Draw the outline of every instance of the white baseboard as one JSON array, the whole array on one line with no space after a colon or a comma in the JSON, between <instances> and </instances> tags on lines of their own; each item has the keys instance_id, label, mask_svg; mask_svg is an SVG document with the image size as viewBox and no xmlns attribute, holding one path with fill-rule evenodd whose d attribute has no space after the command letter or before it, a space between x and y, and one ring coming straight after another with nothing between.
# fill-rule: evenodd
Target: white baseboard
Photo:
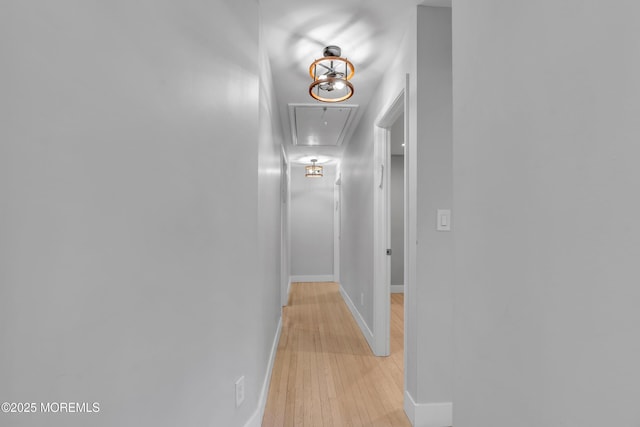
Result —
<instances>
[{"instance_id":1,"label":"white baseboard","mask_svg":"<svg viewBox=\"0 0 640 427\"><path fill-rule=\"evenodd\" d=\"M414 427L450 427L453 425L452 420L452 402L429 403L419 404L416 403L409 392L405 390L404 403L404 410Z\"/></svg>"},{"instance_id":2,"label":"white baseboard","mask_svg":"<svg viewBox=\"0 0 640 427\"><path fill-rule=\"evenodd\" d=\"M393 293L404 293L404 285L390 285L390 292Z\"/></svg>"},{"instance_id":3,"label":"white baseboard","mask_svg":"<svg viewBox=\"0 0 640 427\"><path fill-rule=\"evenodd\" d=\"M334 282L334 275L295 275L290 277L290 282Z\"/></svg>"},{"instance_id":4,"label":"white baseboard","mask_svg":"<svg viewBox=\"0 0 640 427\"><path fill-rule=\"evenodd\" d=\"M281 333L282 325L282 317L280 317L277 327L277 329L272 346L268 364L267 370L258 402L258 406L256 410L249 420L245 423L244 427L261 427L266 406L271 376Z\"/></svg>"},{"instance_id":5,"label":"white baseboard","mask_svg":"<svg viewBox=\"0 0 640 427\"><path fill-rule=\"evenodd\" d=\"M349 296L340 284L340 292L342 297L352 314L372 351L374 351L374 337L372 332L367 325L362 316Z\"/></svg>"}]
</instances>

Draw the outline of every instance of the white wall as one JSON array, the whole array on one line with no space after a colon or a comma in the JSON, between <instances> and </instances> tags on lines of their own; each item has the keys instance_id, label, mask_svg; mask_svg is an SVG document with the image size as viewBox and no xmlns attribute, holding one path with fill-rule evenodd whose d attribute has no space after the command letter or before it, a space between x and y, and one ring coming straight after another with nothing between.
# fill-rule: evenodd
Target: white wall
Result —
<instances>
[{"instance_id":1,"label":"white wall","mask_svg":"<svg viewBox=\"0 0 640 427\"><path fill-rule=\"evenodd\" d=\"M640 6L637 2L564 1L510 2L456 0L454 6L454 97L455 135L454 150L456 281L455 427L639 426L640 341L638 337L640 289L638 262L640 203L638 196L640 141L640 58L638 54Z\"/></svg>"},{"instance_id":2,"label":"white wall","mask_svg":"<svg viewBox=\"0 0 640 427\"><path fill-rule=\"evenodd\" d=\"M0 138L0 340L0 393L2 401L98 401L102 411L90 415L0 414L0 424L15 426L164 426L243 425L255 411L280 308L262 297L277 291L276 261L259 253L277 245L270 230L280 193L258 199L259 191L273 193L278 173L271 138L260 137L268 94L259 109L258 5L252 2L92 2L65 0L53 3L44 1L3 1L0 7L0 38L3 66ZM235 409L233 383L241 374L246 376L246 403ZM269 214L258 223L258 209Z\"/></svg>"},{"instance_id":3,"label":"white wall","mask_svg":"<svg viewBox=\"0 0 640 427\"><path fill-rule=\"evenodd\" d=\"M269 363L273 364L277 348L275 340L276 329L281 317L282 300L286 300L286 289L283 285L283 280L287 280L289 263L286 247L281 244L289 237L283 230L283 212L286 208L284 193L286 189L286 165L283 161L282 150L283 139L271 69L267 53L267 48L260 26L259 47L259 81L260 85L259 110L258 165L257 183L258 187L258 207L256 212L258 221L258 283L241 291L245 298L247 289L254 293L249 297L258 304L258 312L251 318L259 324L254 325L256 334L250 335L256 346L254 361L256 376L249 384L250 399L246 405L257 409L250 421L254 427L260 425L267 396L270 371ZM246 339L239 335L236 339Z\"/></svg>"},{"instance_id":4,"label":"white wall","mask_svg":"<svg viewBox=\"0 0 640 427\"><path fill-rule=\"evenodd\" d=\"M334 165L324 165L324 176L320 178L305 178L305 165L292 164L291 171L291 190L290 194L291 202L291 215L290 219L291 233L291 274L294 279L301 276L333 276L333 267L334 233L333 223L334 219L334 185L336 177Z\"/></svg>"},{"instance_id":5,"label":"white wall","mask_svg":"<svg viewBox=\"0 0 640 427\"><path fill-rule=\"evenodd\" d=\"M418 11L418 38L417 61L418 76L417 121L417 154L416 158L417 190L416 292L417 354L418 365L417 394L412 396L419 402L452 402L453 310L453 236L453 232L436 232L436 209L450 209L452 204L452 84L451 8L419 6Z\"/></svg>"},{"instance_id":6,"label":"white wall","mask_svg":"<svg viewBox=\"0 0 640 427\"><path fill-rule=\"evenodd\" d=\"M402 286L404 283L404 155L392 155L390 167L390 238L392 253L390 263L390 279L391 285ZM398 123L404 124L404 120ZM396 129L392 129L392 134ZM404 130L400 129L400 133Z\"/></svg>"}]
</instances>

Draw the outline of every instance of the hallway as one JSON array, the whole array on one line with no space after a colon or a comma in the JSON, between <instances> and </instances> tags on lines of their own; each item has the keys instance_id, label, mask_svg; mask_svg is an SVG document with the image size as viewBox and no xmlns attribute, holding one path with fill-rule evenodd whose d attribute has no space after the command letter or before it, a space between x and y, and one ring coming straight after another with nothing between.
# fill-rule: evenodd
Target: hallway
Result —
<instances>
[{"instance_id":1,"label":"hallway","mask_svg":"<svg viewBox=\"0 0 640 427\"><path fill-rule=\"evenodd\" d=\"M403 294L391 294L391 357L375 357L343 301L336 283L292 283L288 306L284 308L282 332L275 361L262 427L299 426L411 426L403 410Z\"/></svg>"}]
</instances>

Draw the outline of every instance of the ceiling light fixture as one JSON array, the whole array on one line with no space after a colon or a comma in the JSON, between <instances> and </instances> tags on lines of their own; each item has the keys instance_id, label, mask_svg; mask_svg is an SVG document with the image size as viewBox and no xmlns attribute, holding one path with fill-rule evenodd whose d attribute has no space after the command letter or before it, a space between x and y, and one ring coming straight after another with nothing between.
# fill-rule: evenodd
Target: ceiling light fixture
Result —
<instances>
[{"instance_id":1,"label":"ceiling light fixture","mask_svg":"<svg viewBox=\"0 0 640 427\"><path fill-rule=\"evenodd\" d=\"M354 92L354 88L352 84L349 80L353 77L355 70L353 64L345 58L341 58L341 48L337 46L326 46L323 52L324 57L316 60L310 65L309 72L313 81L309 87L309 94L315 99L324 102L340 102L350 98Z\"/></svg>"},{"instance_id":2,"label":"ceiling light fixture","mask_svg":"<svg viewBox=\"0 0 640 427\"><path fill-rule=\"evenodd\" d=\"M311 159L312 165L308 166L305 167L306 172L304 176L310 178L315 177L323 177L323 166L318 166L316 165L317 159Z\"/></svg>"}]
</instances>

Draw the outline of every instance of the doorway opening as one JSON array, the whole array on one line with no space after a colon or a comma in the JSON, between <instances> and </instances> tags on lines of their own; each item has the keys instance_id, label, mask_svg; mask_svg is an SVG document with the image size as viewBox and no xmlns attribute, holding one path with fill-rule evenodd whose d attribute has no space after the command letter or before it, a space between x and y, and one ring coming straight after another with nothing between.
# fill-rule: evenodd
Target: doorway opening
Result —
<instances>
[{"instance_id":1,"label":"doorway opening","mask_svg":"<svg viewBox=\"0 0 640 427\"><path fill-rule=\"evenodd\" d=\"M391 356L392 291L399 294L392 298L402 307L399 314L395 314L394 320L400 320L401 337L394 336L394 344L401 343L404 349L405 336L404 307L406 303L406 274L408 263L405 256L407 228L405 226L407 214L407 181L405 148L403 144L407 138L408 96L409 75L407 75L404 87L388 108L382 112L376 124L374 138L374 164L376 169L374 193L374 266L373 317L374 353L378 356ZM395 326L393 330L397 335L399 327Z\"/></svg>"},{"instance_id":2,"label":"doorway opening","mask_svg":"<svg viewBox=\"0 0 640 427\"><path fill-rule=\"evenodd\" d=\"M281 301L281 306L285 307L288 303L288 299L290 282L290 271L291 267L290 262L290 195L290 165L283 146L281 152L281 241L281 264L280 269L281 287L280 291Z\"/></svg>"},{"instance_id":3,"label":"doorway opening","mask_svg":"<svg viewBox=\"0 0 640 427\"><path fill-rule=\"evenodd\" d=\"M401 371L404 379L404 345L405 327L404 304L405 300L404 289L404 275L405 263L404 258L405 236L405 155L404 110L389 129L388 152L387 159L389 168L388 194L387 198L388 208L387 226L389 231L388 240L388 247L391 251L389 258L390 316L389 347L389 356L397 369Z\"/></svg>"},{"instance_id":4,"label":"doorway opening","mask_svg":"<svg viewBox=\"0 0 640 427\"><path fill-rule=\"evenodd\" d=\"M390 233L389 238L389 248L391 249L390 260L390 289L392 294L404 294L404 174L404 149L405 145L404 134L404 112L396 120L390 129L390 136L389 140L390 148L389 177L389 229Z\"/></svg>"}]
</instances>

